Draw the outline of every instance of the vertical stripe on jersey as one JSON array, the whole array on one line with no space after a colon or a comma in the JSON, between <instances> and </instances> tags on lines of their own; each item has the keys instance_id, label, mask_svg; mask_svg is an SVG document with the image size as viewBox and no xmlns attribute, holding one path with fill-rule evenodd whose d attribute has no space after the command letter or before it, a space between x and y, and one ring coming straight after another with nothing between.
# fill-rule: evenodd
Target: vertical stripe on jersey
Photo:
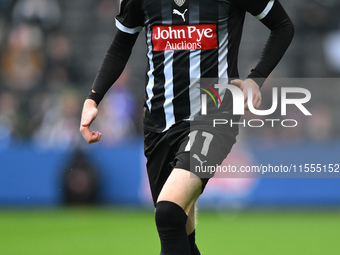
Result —
<instances>
[{"instance_id":1,"label":"vertical stripe on jersey","mask_svg":"<svg viewBox=\"0 0 340 255\"><path fill-rule=\"evenodd\" d=\"M151 99L153 98L154 94L153 95L154 81L154 74L153 76L154 65L152 59L153 59L152 48L152 31L150 27L148 27L146 33L146 39L148 47L147 52L147 56L149 61L148 64L149 68L147 74L147 78L146 95L147 93L146 103L150 112L151 112Z\"/></svg>"},{"instance_id":2,"label":"vertical stripe on jersey","mask_svg":"<svg viewBox=\"0 0 340 255\"><path fill-rule=\"evenodd\" d=\"M165 80L165 75L163 71L164 69L164 56L163 52L155 52L154 51L152 60L154 63L154 68L153 72L154 78L154 85L152 90L153 96L151 99L151 113L153 117L153 122L158 125L155 127L158 129L164 129L165 125L165 112L163 109L165 98L164 93L165 95L165 86L164 88Z\"/></svg>"},{"instance_id":3,"label":"vertical stripe on jersey","mask_svg":"<svg viewBox=\"0 0 340 255\"><path fill-rule=\"evenodd\" d=\"M192 117L196 115L200 112L201 107L200 96L200 90L198 89L200 86L199 81L200 83L200 56L201 52L202 51L199 50L195 51L190 51L190 59L189 57L190 63L190 84L189 88L190 106L190 117Z\"/></svg>"},{"instance_id":4,"label":"vertical stripe on jersey","mask_svg":"<svg viewBox=\"0 0 340 255\"><path fill-rule=\"evenodd\" d=\"M205 49L201 51L201 65L200 69L201 75L201 79L202 79L212 86L217 82L218 74L218 49ZM208 23L218 24L218 7L219 1L213 1L199 0L199 10L200 20L203 24ZM213 101L208 98L207 104L208 112L209 114L210 110L217 110L217 109ZM203 79L208 77L209 79Z\"/></svg>"},{"instance_id":5,"label":"vertical stripe on jersey","mask_svg":"<svg viewBox=\"0 0 340 255\"><path fill-rule=\"evenodd\" d=\"M164 87L165 91L164 93L165 101L163 106L165 115L165 125L166 123L165 130L166 130L172 126L175 122L174 108L173 101L174 97L173 84L175 82L173 78L174 77L173 72L173 61L172 61L174 53L173 51L165 51L164 54L164 70L165 82Z\"/></svg>"},{"instance_id":6,"label":"vertical stripe on jersey","mask_svg":"<svg viewBox=\"0 0 340 255\"><path fill-rule=\"evenodd\" d=\"M228 27L227 10L223 8L218 8L219 10L219 18L220 22L218 28L218 43L219 47L218 52L218 62L219 84L227 83L228 81L228 63L227 59L228 53ZM221 87L218 91L218 92L221 98L221 100L223 100L225 93L226 89Z\"/></svg>"},{"instance_id":7,"label":"vertical stripe on jersey","mask_svg":"<svg viewBox=\"0 0 340 255\"><path fill-rule=\"evenodd\" d=\"M173 84L175 83L174 76L173 63L174 55L174 51L164 51L164 75L165 79L164 88L165 89L164 94L165 100L163 105L163 109L165 114L165 126L163 131L169 128L175 123L174 106L173 101L174 97ZM162 25L172 25L172 10L170 13L169 11L171 7L171 3L167 0L162 0Z\"/></svg>"},{"instance_id":8,"label":"vertical stripe on jersey","mask_svg":"<svg viewBox=\"0 0 340 255\"><path fill-rule=\"evenodd\" d=\"M173 58L173 72L177 74L174 77L174 83L173 91L175 95L173 102L176 121L179 121L189 117L190 115L189 89L190 81L190 77L189 70L191 69L190 65L189 52L187 51L175 51ZM182 68L187 67L189 68Z\"/></svg>"},{"instance_id":9,"label":"vertical stripe on jersey","mask_svg":"<svg viewBox=\"0 0 340 255\"><path fill-rule=\"evenodd\" d=\"M228 67L227 57L228 53L228 29L227 22L224 23L219 25L218 30L218 38L219 42L218 57L218 77L224 79L228 78L228 71L227 73Z\"/></svg>"},{"instance_id":10,"label":"vertical stripe on jersey","mask_svg":"<svg viewBox=\"0 0 340 255\"><path fill-rule=\"evenodd\" d=\"M174 51L173 58L173 70L174 76L173 85L174 83L173 92L175 97L173 101L175 118L176 122L184 119L190 116L189 88L190 82L190 62L189 55L190 57L190 52L186 50L178 50ZM191 11L188 7L188 2L186 2L180 7L176 5L174 1L170 1L172 4L171 8L172 20L172 25L176 24L187 25L189 24L188 16L189 16ZM176 15L173 14L173 10L177 10L181 13L184 13L184 16Z\"/></svg>"},{"instance_id":11,"label":"vertical stripe on jersey","mask_svg":"<svg viewBox=\"0 0 340 255\"><path fill-rule=\"evenodd\" d=\"M192 117L196 115L200 112L201 107L200 96L200 90L196 87L199 87L200 75L201 77L200 69L201 59L200 61L201 50L192 50L189 57L190 65L189 73L190 79L189 95L190 101L190 117ZM192 24L199 24L199 6L195 3L190 1L189 4L190 13L189 14L189 23Z\"/></svg>"},{"instance_id":12,"label":"vertical stripe on jersey","mask_svg":"<svg viewBox=\"0 0 340 255\"><path fill-rule=\"evenodd\" d=\"M152 122L154 123L156 130L160 131L165 130L167 124L165 120L173 118L173 112L171 102L170 103L172 96L171 91L167 90L170 87L172 87L172 78L170 78L173 72L169 73L169 66L169 57L171 60L171 56L168 54L166 54L167 59L166 61L164 52L160 51L152 51L152 29L149 24L147 27L147 39L149 43L148 54L148 58L152 60L150 62L149 60L150 70L148 73L148 84L146 90L148 94L148 99L147 104L150 110L152 117ZM160 1L153 1L149 11L153 13L158 10L162 10L161 15L162 24L169 25L169 22L163 22L170 18L165 16L168 15L166 11L169 7L166 0L162 0ZM168 108L164 108L164 104L167 104ZM167 65L165 68L165 63Z\"/></svg>"}]
</instances>

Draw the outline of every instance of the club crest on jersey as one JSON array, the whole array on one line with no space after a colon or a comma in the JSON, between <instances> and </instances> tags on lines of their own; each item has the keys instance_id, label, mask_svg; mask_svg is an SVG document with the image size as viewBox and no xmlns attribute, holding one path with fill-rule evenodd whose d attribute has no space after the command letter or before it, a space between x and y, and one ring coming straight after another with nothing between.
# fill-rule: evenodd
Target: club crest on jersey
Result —
<instances>
[{"instance_id":1,"label":"club crest on jersey","mask_svg":"<svg viewBox=\"0 0 340 255\"><path fill-rule=\"evenodd\" d=\"M180 7L184 4L186 0L174 0L175 3Z\"/></svg>"}]
</instances>

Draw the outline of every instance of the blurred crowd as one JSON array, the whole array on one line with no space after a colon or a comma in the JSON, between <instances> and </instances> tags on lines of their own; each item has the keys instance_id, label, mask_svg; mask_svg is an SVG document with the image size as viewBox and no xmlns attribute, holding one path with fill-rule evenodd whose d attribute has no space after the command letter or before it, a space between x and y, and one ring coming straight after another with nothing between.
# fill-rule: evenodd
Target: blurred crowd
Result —
<instances>
[{"instance_id":1,"label":"blurred crowd","mask_svg":"<svg viewBox=\"0 0 340 255\"><path fill-rule=\"evenodd\" d=\"M85 2L91 7L82 11L87 15L91 15L91 26L114 26L113 18L118 9L118 0L76 0L69 2L65 0L0 0L0 147L5 147L17 141L30 141L47 148L60 147L65 148L77 146L83 143L79 130L80 113L83 102L94 78L97 70L88 67L89 63L76 54L81 47L90 47L102 57L108 44L101 46L97 44L90 45L80 44L74 41L74 30L86 37L96 36L86 30L87 24L71 29L65 14L70 4L83 6ZM337 0L309 0L299 1L291 0L286 2L296 27L296 36L289 54L283 63L290 77L340 77L340 6ZM141 118L142 100L140 90L135 90L135 70L146 64L144 54L143 59L138 56L138 61L132 61L117 83L108 93L101 105L101 112L94 127L105 134L104 144L115 144L129 137L141 134ZM294 135L290 132L278 132L283 139L295 140L297 136L322 140L330 139L335 135L339 135L339 113L334 106L327 104L330 99L324 95L312 106L315 117L306 121L303 128L294 130ZM264 128L254 134L262 133L270 137L271 129ZM329 93L331 98L340 90ZM264 101L264 106L272 103ZM106 32L111 36L112 31ZM144 79L142 74L140 80Z\"/></svg>"},{"instance_id":2,"label":"blurred crowd","mask_svg":"<svg viewBox=\"0 0 340 255\"><path fill-rule=\"evenodd\" d=\"M73 48L78 46L73 44L69 36L70 31L66 29L67 25L63 19L63 6L62 1L52 0L0 0L0 70L1 74L0 83L0 146L3 147L18 141L32 141L46 148L59 147L65 148L77 146L83 141L79 131L79 123L81 107L92 82L84 81L83 72L83 67L75 57ZM115 88L117 93L110 92L103 104L110 109L102 113L97 126L105 133L106 141L114 143L135 132L134 123L134 105L131 93L127 89L127 78L124 74ZM97 1L94 5L98 20L105 18L105 12L110 11L110 23L114 14L116 5L107 5L107 1Z\"/></svg>"}]
</instances>

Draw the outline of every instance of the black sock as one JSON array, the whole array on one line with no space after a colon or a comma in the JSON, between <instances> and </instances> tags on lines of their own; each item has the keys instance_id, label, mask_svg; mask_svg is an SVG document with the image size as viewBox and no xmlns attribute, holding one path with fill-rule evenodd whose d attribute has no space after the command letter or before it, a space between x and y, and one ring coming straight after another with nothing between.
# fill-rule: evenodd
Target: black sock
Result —
<instances>
[{"instance_id":1,"label":"black sock","mask_svg":"<svg viewBox=\"0 0 340 255\"><path fill-rule=\"evenodd\" d=\"M161 201L156 204L156 212L155 217L157 228L161 242L161 251L160 255L190 255L190 246L188 238L186 231L186 227L187 215L181 207L174 203L166 201Z\"/></svg>"},{"instance_id":2,"label":"black sock","mask_svg":"<svg viewBox=\"0 0 340 255\"><path fill-rule=\"evenodd\" d=\"M189 242L191 250L191 255L201 255L201 254L195 242L195 230L189 235L188 236Z\"/></svg>"}]
</instances>

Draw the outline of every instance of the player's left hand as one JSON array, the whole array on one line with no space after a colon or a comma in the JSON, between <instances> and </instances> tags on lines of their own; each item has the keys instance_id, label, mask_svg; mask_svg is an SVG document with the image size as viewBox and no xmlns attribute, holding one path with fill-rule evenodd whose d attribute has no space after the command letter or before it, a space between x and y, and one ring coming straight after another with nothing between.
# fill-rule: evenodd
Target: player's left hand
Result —
<instances>
[{"instance_id":1,"label":"player's left hand","mask_svg":"<svg viewBox=\"0 0 340 255\"><path fill-rule=\"evenodd\" d=\"M232 80L230 83L240 88L242 91L244 95L245 105L244 104L245 110L249 110L248 103L248 88L251 88L252 90L252 101L254 108L258 109L260 107L262 100L262 98L259 85L252 79L248 79L244 80L236 79L237 80Z\"/></svg>"}]
</instances>

